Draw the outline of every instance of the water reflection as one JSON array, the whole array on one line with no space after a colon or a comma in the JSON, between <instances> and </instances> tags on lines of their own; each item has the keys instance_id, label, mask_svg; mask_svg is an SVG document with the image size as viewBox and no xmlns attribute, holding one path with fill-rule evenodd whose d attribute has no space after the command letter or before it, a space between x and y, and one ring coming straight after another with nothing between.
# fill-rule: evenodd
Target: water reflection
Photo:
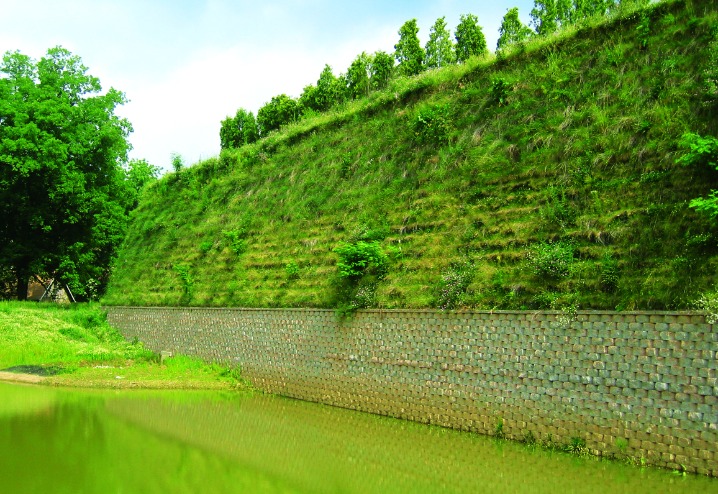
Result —
<instances>
[{"instance_id":1,"label":"water reflection","mask_svg":"<svg viewBox=\"0 0 718 494\"><path fill-rule=\"evenodd\" d=\"M0 446L3 457L0 473L6 482L2 491L19 493L52 492L211 492L384 493L391 492L454 493L467 492L498 493L590 493L607 492L718 493L718 481L700 477L678 477L662 470L642 470L614 463L578 459L464 433L275 397L231 393L181 392L73 392L44 388L0 385Z\"/></svg>"}]
</instances>

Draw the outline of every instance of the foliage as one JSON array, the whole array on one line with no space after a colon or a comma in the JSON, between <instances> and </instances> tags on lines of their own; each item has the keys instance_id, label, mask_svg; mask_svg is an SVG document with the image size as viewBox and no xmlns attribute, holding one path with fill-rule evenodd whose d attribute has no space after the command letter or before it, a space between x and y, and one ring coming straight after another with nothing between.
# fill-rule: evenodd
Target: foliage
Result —
<instances>
[{"instance_id":1,"label":"foliage","mask_svg":"<svg viewBox=\"0 0 718 494\"><path fill-rule=\"evenodd\" d=\"M184 295L187 299L191 298L194 286L194 279L191 273L191 267L186 264L179 264L174 266L175 271L180 278L182 290Z\"/></svg>"},{"instance_id":2,"label":"foliage","mask_svg":"<svg viewBox=\"0 0 718 494\"><path fill-rule=\"evenodd\" d=\"M693 133L685 133L682 137L679 144L680 148L685 150L685 153L677 159L677 163L686 166L707 166L718 170L718 139L711 136L704 137ZM689 206L706 214L711 218L715 219L718 218L718 190L711 190L707 196L691 199Z\"/></svg>"},{"instance_id":3,"label":"foliage","mask_svg":"<svg viewBox=\"0 0 718 494\"><path fill-rule=\"evenodd\" d=\"M650 18L644 13L641 14L640 21L636 27L637 37L639 45L642 49L646 49L648 47L650 32Z\"/></svg>"},{"instance_id":4,"label":"foliage","mask_svg":"<svg viewBox=\"0 0 718 494\"><path fill-rule=\"evenodd\" d=\"M378 279L382 279L386 276L388 269L388 258L381 248L379 242L373 241L369 242L361 241L353 243L345 243L335 248L334 252L338 254L339 258L337 265L339 276L351 280L357 280L365 274L373 274Z\"/></svg>"},{"instance_id":5,"label":"foliage","mask_svg":"<svg viewBox=\"0 0 718 494\"><path fill-rule=\"evenodd\" d=\"M436 288L436 306L442 310L448 310L455 309L463 305L465 296L474 276L474 267L472 263L467 261L452 263L442 274L439 282Z\"/></svg>"},{"instance_id":6,"label":"foliage","mask_svg":"<svg viewBox=\"0 0 718 494\"><path fill-rule=\"evenodd\" d=\"M508 10L504 16L499 31L499 36L496 49L499 51L511 45L524 42L530 37L532 33L531 29L524 25L519 18L519 11L517 7Z\"/></svg>"},{"instance_id":7,"label":"foliage","mask_svg":"<svg viewBox=\"0 0 718 494\"><path fill-rule=\"evenodd\" d=\"M238 148L256 141L259 137L257 123L253 113L242 108L239 108L234 117L228 117L221 122L220 135L220 141L221 149L225 149Z\"/></svg>"},{"instance_id":8,"label":"foliage","mask_svg":"<svg viewBox=\"0 0 718 494\"><path fill-rule=\"evenodd\" d=\"M499 104L499 105L503 105L507 103L508 96L511 91L511 84L505 79L501 77L495 77L491 82L490 92L493 100Z\"/></svg>"},{"instance_id":9,"label":"foliage","mask_svg":"<svg viewBox=\"0 0 718 494\"><path fill-rule=\"evenodd\" d=\"M718 139L711 136L704 137L698 134L692 133L686 133L682 135L678 146L686 152L677 159L677 163L684 166L708 166L718 170Z\"/></svg>"},{"instance_id":10,"label":"foliage","mask_svg":"<svg viewBox=\"0 0 718 494\"><path fill-rule=\"evenodd\" d=\"M544 242L536 244L530 249L527 255L527 259L534 274L541 277L546 277L556 279L563 278L569 275L574 261L574 255L575 247L570 242L560 241L558 242Z\"/></svg>"},{"instance_id":11,"label":"foliage","mask_svg":"<svg viewBox=\"0 0 718 494\"><path fill-rule=\"evenodd\" d=\"M382 51L377 51L373 55L369 64L370 78L371 87L376 90L384 89L387 85L392 74L394 66L394 58L390 55Z\"/></svg>"},{"instance_id":12,"label":"foliage","mask_svg":"<svg viewBox=\"0 0 718 494\"><path fill-rule=\"evenodd\" d=\"M130 204L130 209L136 208L138 204L139 196L143 189L150 184L155 182L159 176L161 169L157 166L153 165L142 159L134 159L129 161L125 169L125 184L127 189L128 201Z\"/></svg>"},{"instance_id":13,"label":"foliage","mask_svg":"<svg viewBox=\"0 0 718 494\"><path fill-rule=\"evenodd\" d=\"M701 294L701 296L692 303L695 309L703 311L706 313L706 322L710 324L718 324L718 291L714 291Z\"/></svg>"},{"instance_id":14,"label":"foliage","mask_svg":"<svg viewBox=\"0 0 718 494\"><path fill-rule=\"evenodd\" d=\"M257 117L257 124L261 138L267 135L272 131L280 129L281 126L288 124L294 121L298 118L300 110L298 102L285 94L272 97L270 102L265 104L258 110Z\"/></svg>"},{"instance_id":15,"label":"foliage","mask_svg":"<svg viewBox=\"0 0 718 494\"><path fill-rule=\"evenodd\" d=\"M413 76L421 73L424 69L425 52L421 46L418 36L419 29L415 18L404 23L399 31L400 38L397 44L394 46L395 50L394 56L398 64L397 69L402 75L409 76Z\"/></svg>"},{"instance_id":16,"label":"foliage","mask_svg":"<svg viewBox=\"0 0 718 494\"><path fill-rule=\"evenodd\" d=\"M177 173L181 172L185 167L185 164L183 159L181 155L177 153L172 153L171 156L171 162L174 172Z\"/></svg>"},{"instance_id":17,"label":"foliage","mask_svg":"<svg viewBox=\"0 0 718 494\"><path fill-rule=\"evenodd\" d=\"M228 244L229 249L237 256L239 256L245 252L246 248L246 230L243 228L239 229L221 231L224 237Z\"/></svg>"},{"instance_id":18,"label":"foliage","mask_svg":"<svg viewBox=\"0 0 718 494\"><path fill-rule=\"evenodd\" d=\"M531 21L538 35L545 36L554 33L558 28L558 14L556 6L556 0L534 0L534 7L530 13Z\"/></svg>"},{"instance_id":19,"label":"foliage","mask_svg":"<svg viewBox=\"0 0 718 494\"><path fill-rule=\"evenodd\" d=\"M456 45L455 46L456 59L460 62L465 62L470 58L476 56L482 56L488 53L487 43L481 27L478 23L478 18L471 13L466 15L461 15L460 20L455 32Z\"/></svg>"},{"instance_id":20,"label":"foliage","mask_svg":"<svg viewBox=\"0 0 718 494\"><path fill-rule=\"evenodd\" d=\"M428 42L425 47L426 59L426 67L430 69L443 67L455 63L456 58L454 53L454 49L450 33L447 28L445 17L440 17L434 24L431 29Z\"/></svg>"},{"instance_id":21,"label":"foliage","mask_svg":"<svg viewBox=\"0 0 718 494\"><path fill-rule=\"evenodd\" d=\"M368 96L370 89L370 70L371 58L364 52L357 56L348 69L346 75L347 89L351 98L356 99Z\"/></svg>"},{"instance_id":22,"label":"foliage","mask_svg":"<svg viewBox=\"0 0 718 494\"><path fill-rule=\"evenodd\" d=\"M708 62L703 72L703 81L704 85L703 92L704 97L709 103L713 104L718 103L718 39L713 39L709 45Z\"/></svg>"},{"instance_id":23,"label":"foliage","mask_svg":"<svg viewBox=\"0 0 718 494\"><path fill-rule=\"evenodd\" d=\"M115 115L115 109L126 102L124 94L112 88L103 94L99 80L88 73L80 58L60 47L50 49L38 62L18 52L4 54L0 69L0 171L0 265L11 267L15 277L17 298L25 299L30 275L39 275L68 283L75 295L88 297L88 285L105 286L116 251L124 235L129 211L138 196L128 192L127 176L121 165L126 161L129 145L127 138L131 129L129 122Z\"/></svg>"},{"instance_id":24,"label":"foliage","mask_svg":"<svg viewBox=\"0 0 718 494\"><path fill-rule=\"evenodd\" d=\"M334 75L330 66L326 64L320 75L316 85L316 90L314 93L314 101L311 107L319 111L325 111L342 101L343 97L343 85L340 80Z\"/></svg>"},{"instance_id":25,"label":"foliage","mask_svg":"<svg viewBox=\"0 0 718 494\"><path fill-rule=\"evenodd\" d=\"M294 261L289 261L285 266L285 270L287 277L291 280L298 279L300 275L300 268L298 264Z\"/></svg>"},{"instance_id":26,"label":"foliage","mask_svg":"<svg viewBox=\"0 0 718 494\"><path fill-rule=\"evenodd\" d=\"M449 141L452 128L448 105L433 105L420 108L417 113L412 123L413 131L416 140L421 143L430 144L444 144Z\"/></svg>"}]
</instances>

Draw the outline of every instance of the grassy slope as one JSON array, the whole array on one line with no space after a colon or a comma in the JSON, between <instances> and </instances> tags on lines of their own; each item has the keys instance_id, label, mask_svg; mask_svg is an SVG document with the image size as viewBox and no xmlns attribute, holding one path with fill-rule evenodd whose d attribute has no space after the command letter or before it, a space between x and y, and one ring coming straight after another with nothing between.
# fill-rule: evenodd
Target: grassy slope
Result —
<instances>
[{"instance_id":1,"label":"grassy slope","mask_svg":"<svg viewBox=\"0 0 718 494\"><path fill-rule=\"evenodd\" d=\"M217 365L206 364L197 359L179 356L167 360L165 365L159 365L155 356L140 345L128 343L116 330L107 324L104 313L96 306L81 304L69 306L15 302L0 302L0 369L18 366L50 366L62 368L61 374L45 379L46 383L60 385L112 387L199 388L229 388L238 386L237 374Z\"/></svg>"},{"instance_id":2,"label":"grassy slope","mask_svg":"<svg viewBox=\"0 0 718 494\"><path fill-rule=\"evenodd\" d=\"M535 42L504 57L428 73L413 80L397 80L389 90L312 121L301 122L252 146L230 152L164 178L147 191L136 214L104 302L109 304L277 307L336 307L336 246L359 239L379 239L392 258L388 277L377 285L376 307L435 307L442 277L456 262L468 266L473 280L459 300L459 307L496 308L543 308L576 305L582 308L659 309L687 307L696 294L712 288L718 269L718 228L689 208L688 201L716 187L718 177L710 171L677 167L677 141L685 131L716 134L715 119L700 107L697 97L712 27L718 22L716 7L712 2L674 1L648 10L651 31L644 49L637 37L638 14L568 32L550 41ZM527 257L546 241L573 245L574 258L569 275L549 278L535 274ZM419 111L443 106L449 119L449 143L417 138L413 130ZM498 77L509 83L506 104L498 104L491 85ZM241 234L244 251L237 256L224 234L227 230ZM299 269L291 276L286 267L290 262Z\"/></svg>"}]
</instances>

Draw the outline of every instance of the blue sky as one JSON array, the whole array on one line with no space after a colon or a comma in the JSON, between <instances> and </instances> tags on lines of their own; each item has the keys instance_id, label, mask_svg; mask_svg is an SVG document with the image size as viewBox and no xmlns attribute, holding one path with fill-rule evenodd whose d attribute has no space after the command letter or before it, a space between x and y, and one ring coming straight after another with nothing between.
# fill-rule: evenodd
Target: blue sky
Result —
<instances>
[{"instance_id":1,"label":"blue sky","mask_svg":"<svg viewBox=\"0 0 718 494\"><path fill-rule=\"evenodd\" d=\"M464 0L376 0L354 1L306 0L253 1L241 0L0 0L0 53L17 50L38 59L51 47L61 45L82 58L90 73L100 78L104 88L113 87L126 93L130 102L117 111L133 124L131 157L144 159L169 170L171 153L180 153L188 164L219 154L219 122L240 107L255 112L273 96L284 93L297 98L305 86L316 81L325 64L329 64L337 75L345 70L358 53L382 50L392 54L401 24L415 17L420 28L419 37L423 45L436 18L444 16L453 33L461 14L472 13L478 17L491 50L495 47L500 22L507 9L518 6L523 22L528 23L533 0L468 1Z\"/></svg>"}]
</instances>

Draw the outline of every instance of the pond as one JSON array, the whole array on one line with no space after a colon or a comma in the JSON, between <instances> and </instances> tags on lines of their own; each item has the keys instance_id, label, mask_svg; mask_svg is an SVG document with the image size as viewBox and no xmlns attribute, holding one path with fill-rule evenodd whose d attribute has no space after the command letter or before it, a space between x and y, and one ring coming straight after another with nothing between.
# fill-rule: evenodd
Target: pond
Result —
<instances>
[{"instance_id":1,"label":"pond","mask_svg":"<svg viewBox=\"0 0 718 494\"><path fill-rule=\"evenodd\" d=\"M278 397L251 393L182 391L85 391L0 383L0 475L3 492L18 494L47 492L60 493L403 493L718 493L718 480L655 469L643 469L619 463L578 457L471 434Z\"/></svg>"}]
</instances>

